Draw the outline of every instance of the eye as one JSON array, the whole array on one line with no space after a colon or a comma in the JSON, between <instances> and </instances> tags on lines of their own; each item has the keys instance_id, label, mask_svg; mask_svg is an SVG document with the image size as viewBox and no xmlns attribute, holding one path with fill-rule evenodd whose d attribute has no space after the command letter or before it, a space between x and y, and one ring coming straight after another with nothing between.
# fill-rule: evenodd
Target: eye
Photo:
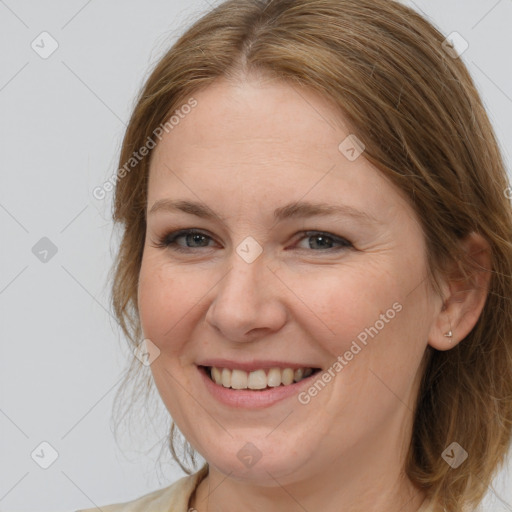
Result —
<instances>
[{"instance_id":1,"label":"eye","mask_svg":"<svg viewBox=\"0 0 512 512\"><path fill-rule=\"evenodd\" d=\"M307 249L321 249L320 253L333 250L339 250L353 247L351 242L341 237L328 233L317 231L308 231L303 233L303 237L299 241L310 239ZM332 247L337 244L339 247Z\"/></svg>"},{"instance_id":2,"label":"eye","mask_svg":"<svg viewBox=\"0 0 512 512\"><path fill-rule=\"evenodd\" d=\"M155 246L161 248L172 248L173 250L185 252L191 249L209 247L207 242L213 240L210 236L200 231L189 229L185 229L164 235L163 237L159 238ZM177 243L177 240L184 238L185 245Z\"/></svg>"},{"instance_id":3,"label":"eye","mask_svg":"<svg viewBox=\"0 0 512 512\"><path fill-rule=\"evenodd\" d=\"M207 234L201 231L193 229L184 229L169 233L158 239L154 246L158 248L170 248L173 250L181 252L189 252L201 248L211 248L210 242L215 240ZM326 252L337 251L353 247L352 243L346 239L329 233L318 231L308 231L302 233L299 242L310 239L307 247L299 247L299 249L313 250L315 252ZM181 239L185 243L178 243Z\"/></svg>"}]
</instances>

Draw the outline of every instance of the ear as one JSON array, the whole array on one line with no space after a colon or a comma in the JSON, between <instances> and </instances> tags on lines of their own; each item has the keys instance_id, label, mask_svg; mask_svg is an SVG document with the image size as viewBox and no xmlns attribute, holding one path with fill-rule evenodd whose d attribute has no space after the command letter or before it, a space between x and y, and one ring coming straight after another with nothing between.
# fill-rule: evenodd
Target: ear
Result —
<instances>
[{"instance_id":1,"label":"ear","mask_svg":"<svg viewBox=\"0 0 512 512\"><path fill-rule=\"evenodd\" d=\"M461 275L460 271L453 266L450 275L445 278L443 288L444 292L444 302L432 324L428 339L430 345L434 348L442 351L451 349L465 338L474 327L483 309L488 293L491 274L491 250L488 242L479 234L473 232L460 242L473 263L472 267L468 270L467 278ZM447 335L451 332L452 336Z\"/></svg>"}]
</instances>

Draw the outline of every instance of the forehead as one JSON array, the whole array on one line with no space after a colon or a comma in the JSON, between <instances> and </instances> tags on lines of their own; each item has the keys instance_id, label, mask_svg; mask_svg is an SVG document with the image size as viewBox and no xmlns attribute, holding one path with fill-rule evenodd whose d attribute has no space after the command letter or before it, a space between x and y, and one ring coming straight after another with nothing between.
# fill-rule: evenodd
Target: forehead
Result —
<instances>
[{"instance_id":1,"label":"forehead","mask_svg":"<svg viewBox=\"0 0 512 512\"><path fill-rule=\"evenodd\" d=\"M277 156L294 148L298 155L305 141L311 141L309 149L315 152L322 152L327 148L337 147L336 142L340 132L350 133L341 115L334 115L334 103L306 88L300 88L287 82L267 79L248 78L243 81L234 82L220 79L193 96L198 104L172 131L166 139L172 144L180 147L182 143L197 148L225 146L231 144L230 151L240 153L257 147L262 151L266 148L271 148L272 153L278 152Z\"/></svg>"},{"instance_id":2,"label":"forehead","mask_svg":"<svg viewBox=\"0 0 512 512\"><path fill-rule=\"evenodd\" d=\"M370 214L379 215L379 211L403 202L394 188L375 167L362 156L352 162L340 148L351 134L348 124L329 100L310 90L278 80L251 80L235 83L222 79L193 95L198 105L181 118L179 123L169 133L165 134L155 149L151 162L148 207L161 198L186 196L204 199L215 195L218 202L233 204L251 201L255 204L272 204L277 206L304 197L309 200L319 199L368 209Z\"/></svg>"}]
</instances>

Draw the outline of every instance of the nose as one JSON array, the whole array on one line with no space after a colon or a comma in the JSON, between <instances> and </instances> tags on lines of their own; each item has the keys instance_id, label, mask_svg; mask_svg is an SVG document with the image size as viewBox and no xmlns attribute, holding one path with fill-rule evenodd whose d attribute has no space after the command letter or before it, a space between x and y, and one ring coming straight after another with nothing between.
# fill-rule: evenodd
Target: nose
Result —
<instances>
[{"instance_id":1,"label":"nose","mask_svg":"<svg viewBox=\"0 0 512 512\"><path fill-rule=\"evenodd\" d=\"M214 328L223 339L235 342L253 341L260 337L264 337L282 328L287 318L286 308L281 296L285 292L285 288L269 267L266 259L261 256L252 263L247 263L234 251L229 270L214 289L217 293L210 305L206 315L206 322Z\"/></svg>"}]
</instances>

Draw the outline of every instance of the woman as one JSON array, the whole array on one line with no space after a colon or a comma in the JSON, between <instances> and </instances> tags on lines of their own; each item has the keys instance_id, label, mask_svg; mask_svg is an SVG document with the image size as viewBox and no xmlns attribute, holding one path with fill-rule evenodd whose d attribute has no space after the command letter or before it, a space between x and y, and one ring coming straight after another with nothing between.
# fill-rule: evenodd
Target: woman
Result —
<instances>
[{"instance_id":1,"label":"woman","mask_svg":"<svg viewBox=\"0 0 512 512\"><path fill-rule=\"evenodd\" d=\"M116 185L114 220L124 228L115 268L113 302L118 319L137 354L127 379L149 372L172 419L191 447L207 461L203 468L187 468L177 455L171 430L171 450L190 476L132 502L102 507L102 511L329 511L420 512L472 510L481 500L510 447L512 416L512 219L505 170L487 115L464 65L442 35L415 12L390 0L227 0L195 23L160 61L142 90L124 139Z\"/></svg>"}]
</instances>

